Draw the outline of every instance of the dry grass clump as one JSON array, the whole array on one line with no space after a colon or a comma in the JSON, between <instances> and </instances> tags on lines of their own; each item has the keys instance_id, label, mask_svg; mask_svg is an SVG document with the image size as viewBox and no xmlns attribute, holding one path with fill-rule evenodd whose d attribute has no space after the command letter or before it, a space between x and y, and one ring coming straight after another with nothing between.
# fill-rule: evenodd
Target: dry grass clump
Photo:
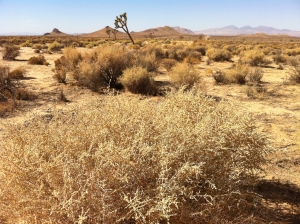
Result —
<instances>
[{"instance_id":1,"label":"dry grass clump","mask_svg":"<svg viewBox=\"0 0 300 224\"><path fill-rule=\"evenodd\" d=\"M156 95L157 91L154 80L152 76L147 70L146 68L139 66L133 66L135 67L128 68L124 70L123 74L120 78L119 80L121 83L125 88L127 90L133 93L136 93L150 95Z\"/></svg>"},{"instance_id":2,"label":"dry grass clump","mask_svg":"<svg viewBox=\"0 0 300 224\"><path fill-rule=\"evenodd\" d=\"M221 70L216 70L218 71L215 71L212 75L214 79L216 82L216 83L220 84L218 83L228 83L227 76L226 78L226 74L225 72Z\"/></svg>"},{"instance_id":3,"label":"dry grass clump","mask_svg":"<svg viewBox=\"0 0 300 224\"><path fill-rule=\"evenodd\" d=\"M258 172L266 162L265 157L268 146L267 140L256 131L255 122L251 116L228 102L216 102L212 99L206 98L194 91L188 92L182 90L168 94L164 100L156 102L123 96L109 96L101 101L92 103L76 108L69 112L55 112L49 117L36 117L22 125L8 125L6 129L7 137L1 150L0 165L0 220L5 223L189 223L239 223L252 218L260 198L250 190L258 179Z\"/></svg>"},{"instance_id":4,"label":"dry grass clump","mask_svg":"<svg viewBox=\"0 0 300 224\"><path fill-rule=\"evenodd\" d=\"M148 54L143 54L139 52L136 56L135 62L133 63L137 66L140 66L147 69L148 72L156 72L158 70L160 63L160 59L157 59L155 55L156 54L152 54L146 53Z\"/></svg>"},{"instance_id":5,"label":"dry grass clump","mask_svg":"<svg viewBox=\"0 0 300 224\"><path fill-rule=\"evenodd\" d=\"M240 84L242 85L246 83L246 78L249 73L250 73L250 69L249 66L241 63L237 63L233 68L226 71L226 79L231 83L235 83Z\"/></svg>"},{"instance_id":6,"label":"dry grass clump","mask_svg":"<svg viewBox=\"0 0 300 224\"><path fill-rule=\"evenodd\" d=\"M26 40L25 42L20 44L21 47L32 47L33 45L31 41L30 40Z\"/></svg>"},{"instance_id":7,"label":"dry grass clump","mask_svg":"<svg viewBox=\"0 0 300 224\"><path fill-rule=\"evenodd\" d=\"M44 56L40 55L39 56L35 56L31 57L28 61L28 64L35 65L49 65L46 60Z\"/></svg>"},{"instance_id":8,"label":"dry grass clump","mask_svg":"<svg viewBox=\"0 0 300 224\"><path fill-rule=\"evenodd\" d=\"M10 68L7 66L0 66L0 96L2 100L7 100L5 99L10 98L13 96L13 92L16 88L16 81L10 79L9 75L10 71Z\"/></svg>"},{"instance_id":9,"label":"dry grass clump","mask_svg":"<svg viewBox=\"0 0 300 224\"><path fill-rule=\"evenodd\" d=\"M288 57L284 55L282 55L281 51L277 51L275 55L272 57L274 62L278 65L278 64L282 63L286 63L288 59Z\"/></svg>"},{"instance_id":10,"label":"dry grass clump","mask_svg":"<svg viewBox=\"0 0 300 224\"><path fill-rule=\"evenodd\" d=\"M9 72L8 77L11 79L23 79L25 78L26 70L24 67L19 67Z\"/></svg>"},{"instance_id":11,"label":"dry grass clump","mask_svg":"<svg viewBox=\"0 0 300 224\"><path fill-rule=\"evenodd\" d=\"M265 55L262 51L258 50L250 50L252 51L247 51L243 53L242 60L247 63L248 63L252 66L266 65L270 63L270 61L266 59Z\"/></svg>"},{"instance_id":12,"label":"dry grass clump","mask_svg":"<svg viewBox=\"0 0 300 224\"><path fill-rule=\"evenodd\" d=\"M294 58L290 58L289 63L289 64L291 68L290 76L289 78L291 82L300 83L300 61L299 57L292 57Z\"/></svg>"},{"instance_id":13,"label":"dry grass clump","mask_svg":"<svg viewBox=\"0 0 300 224\"><path fill-rule=\"evenodd\" d=\"M224 49L219 49L211 48L206 51L206 57L207 55L209 59L216 61L230 61L232 56L230 52L229 51Z\"/></svg>"},{"instance_id":14,"label":"dry grass clump","mask_svg":"<svg viewBox=\"0 0 300 224\"><path fill-rule=\"evenodd\" d=\"M261 80L263 77L264 73L262 69L258 67L254 67L254 69L253 67L247 77L250 82L254 82L258 83L262 81Z\"/></svg>"},{"instance_id":15,"label":"dry grass clump","mask_svg":"<svg viewBox=\"0 0 300 224\"><path fill-rule=\"evenodd\" d=\"M20 55L19 47L14 45L5 44L4 43L3 48L1 51L2 56L3 60L15 60L16 57Z\"/></svg>"},{"instance_id":16,"label":"dry grass clump","mask_svg":"<svg viewBox=\"0 0 300 224\"><path fill-rule=\"evenodd\" d=\"M52 42L54 43L49 44L48 49L50 51L61 51L61 50L64 46L60 43L56 41Z\"/></svg>"},{"instance_id":17,"label":"dry grass clump","mask_svg":"<svg viewBox=\"0 0 300 224\"><path fill-rule=\"evenodd\" d=\"M183 61L186 63L191 64L197 64L201 63L201 55L202 57L201 53L197 52L190 52L184 59Z\"/></svg>"},{"instance_id":18,"label":"dry grass clump","mask_svg":"<svg viewBox=\"0 0 300 224\"><path fill-rule=\"evenodd\" d=\"M178 62L177 60L168 58L164 58L166 59L162 59L160 62L160 65L164 67L167 71L170 71Z\"/></svg>"},{"instance_id":19,"label":"dry grass clump","mask_svg":"<svg viewBox=\"0 0 300 224\"><path fill-rule=\"evenodd\" d=\"M179 63L173 67L169 74L171 83L177 88L181 88L179 87L184 86L188 89L192 87L196 84L200 82L202 78L201 77L198 71L196 71L194 67L186 63Z\"/></svg>"}]
</instances>

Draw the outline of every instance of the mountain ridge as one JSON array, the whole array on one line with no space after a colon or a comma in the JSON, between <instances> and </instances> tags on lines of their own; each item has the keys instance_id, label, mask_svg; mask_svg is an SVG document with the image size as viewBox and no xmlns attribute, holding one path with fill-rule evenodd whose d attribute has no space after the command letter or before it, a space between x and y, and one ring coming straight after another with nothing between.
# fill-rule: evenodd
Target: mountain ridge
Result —
<instances>
[{"instance_id":1,"label":"mountain ridge","mask_svg":"<svg viewBox=\"0 0 300 224\"><path fill-rule=\"evenodd\" d=\"M300 31L291 30L287 29L278 29L273 27L263 26L252 27L248 25L239 28L235 26L231 25L220 28L209 29L194 31L194 33L199 34L211 35L220 36L228 36L243 35L259 33L264 33L268 35L287 35L296 37L300 37Z\"/></svg>"}]
</instances>

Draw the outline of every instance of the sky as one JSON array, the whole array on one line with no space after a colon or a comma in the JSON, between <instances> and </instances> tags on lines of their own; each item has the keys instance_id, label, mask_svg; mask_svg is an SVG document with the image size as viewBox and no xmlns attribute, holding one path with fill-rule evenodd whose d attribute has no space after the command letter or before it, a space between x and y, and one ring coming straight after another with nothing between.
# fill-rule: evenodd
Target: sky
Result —
<instances>
[{"instance_id":1,"label":"sky","mask_svg":"<svg viewBox=\"0 0 300 224\"><path fill-rule=\"evenodd\" d=\"M26 32L40 34L51 32L53 28L57 28L61 31L69 34L80 33L90 33L101 29L106 26L110 26L114 28L114 21L116 17L125 12L127 13L129 31L142 31L147 29L165 26L177 26L195 31L213 28L219 28L231 25L239 27L249 25L253 27L260 26L268 26L280 29L287 29L300 31L300 0L0 0L0 34L11 33L22 33Z\"/></svg>"}]
</instances>

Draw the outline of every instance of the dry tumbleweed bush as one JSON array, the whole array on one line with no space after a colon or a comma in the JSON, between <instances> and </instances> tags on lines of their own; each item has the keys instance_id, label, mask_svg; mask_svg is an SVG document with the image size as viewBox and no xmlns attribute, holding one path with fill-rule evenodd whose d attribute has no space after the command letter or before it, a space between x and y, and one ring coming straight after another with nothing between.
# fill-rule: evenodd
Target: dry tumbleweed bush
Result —
<instances>
[{"instance_id":1,"label":"dry tumbleweed bush","mask_svg":"<svg viewBox=\"0 0 300 224\"><path fill-rule=\"evenodd\" d=\"M257 173L265 162L265 155L268 148L267 140L256 131L253 118L237 108L234 104L222 101L218 103L212 99L203 97L194 91L181 91L172 92L158 102L123 96L108 96L101 101L86 105L68 112L54 112L52 117L36 117L20 125L8 125L5 145L1 152L0 163L0 221L12 223L156 223L225 223L251 219L258 198L250 189L258 178Z\"/></svg>"}]
</instances>

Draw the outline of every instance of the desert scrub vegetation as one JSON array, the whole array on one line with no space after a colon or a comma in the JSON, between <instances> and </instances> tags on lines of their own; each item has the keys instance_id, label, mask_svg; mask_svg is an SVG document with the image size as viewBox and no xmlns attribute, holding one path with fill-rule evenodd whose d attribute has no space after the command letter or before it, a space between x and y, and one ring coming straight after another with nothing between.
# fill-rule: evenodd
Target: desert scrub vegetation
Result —
<instances>
[{"instance_id":1,"label":"desert scrub vegetation","mask_svg":"<svg viewBox=\"0 0 300 224\"><path fill-rule=\"evenodd\" d=\"M3 60L15 60L16 58L16 57L20 55L20 47L16 46L17 45L4 44L3 47L4 48L0 51L2 55Z\"/></svg>"},{"instance_id":2,"label":"desert scrub vegetation","mask_svg":"<svg viewBox=\"0 0 300 224\"><path fill-rule=\"evenodd\" d=\"M52 42L54 43L49 44L48 49L50 51L62 51L60 50L64 47L63 44L60 43L56 41Z\"/></svg>"},{"instance_id":3,"label":"desert scrub vegetation","mask_svg":"<svg viewBox=\"0 0 300 224\"><path fill-rule=\"evenodd\" d=\"M206 52L206 56L210 59L218 62L219 61L230 61L232 56L230 52L229 51L225 49L221 49L209 48Z\"/></svg>"},{"instance_id":4,"label":"desert scrub vegetation","mask_svg":"<svg viewBox=\"0 0 300 224\"><path fill-rule=\"evenodd\" d=\"M88 53L82 55L75 49L68 48L64 51L64 55L63 64L67 71L71 73L79 85L86 87L96 92L99 88L104 87L119 88L120 84L118 81L119 78L122 74L125 69L133 66L135 61L132 53L124 47L119 45L114 45L108 46L102 45Z\"/></svg>"},{"instance_id":5,"label":"desert scrub vegetation","mask_svg":"<svg viewBox=\"0 0 300 224\"><path fill-rule=\"evenodd\" d=\"M46 60L44 56L40 55L38 56L34 56L30 58L29 57L28 64L35 65L46 65L46 66L50 64L46 61Z\"/></svg>"},{"instance_id":6,"label":"desert scrub vegetation","mask_svg":"<svg viewBox=\"0 0 300 224\"><path fill-rule=\"evenodd\" d=\"M233 83L241 84L242 85L246 83L246 78L250 71L250 70L249 66L241 63L238 63L232 68L227 71L226 72L226 80L228 80L228 82Z\"/></svg>"},{"instance_id":7,"label":"desert scrub vegetation","mask_svg":"<svg viewBox=\"0 0 300 224\"><path fill-rule=\"evenodd\" d=\"M169 73L170 80L173 85L177 88L180 88L181 86L185 86L186 89L192 88L195 84L200 83L202 79L199 73L193 66L186 63L178 63L173 67Z\"/></svg>"},{"instance_id":8,"label":"desert scrub vegetation","mask_svg":"<svg viewBox=\"0 0 300 224\"><path fill-rule=\"evenodd\" d=\"M125 69L122 76L120 78L120 82L125 88L127 90L133 93L143 94L150 95L156 95L157 91L157 90L154 79L153 79L152 75L148 72L146 68L139 66L133 66L133 67Z\"/></svg>"},{"instance_id":9,"label":"desert scrub vegetation","mask_svg":"<svg viewBox=\"0 0 300 224\"><path fill-rule=\"evenodd\" d=\"M8 73L8 78L11 79L17 80L20 79L24 79L25 77L26 72L27 72L25 68L20 66L21 67L18 67Z\"/></svg>"},{"instance_id":10,"label":"desert scrub vegetation","mask_svg":"<svg viewBox=\"0 0 300 224\"><path fill-rule=\"evenodd\" d=\"M27 121L22 125L6 125L7 136L0 158L0 218L2 222L13 223L19 222L26 223L118 223L235 223L253 216L261 199L251 189L259 179L260 168L266 163L265 156L269 148L267 139L257 132L253 117L241 110L234 104L227 102L220 102L204 97L193 91L181 91L167 93L163 100L156 102L150 100L109 95L101 101L89 103L69 111L54 111L51 117L36 117Z\"/></svg>"},{"instance_id":11,"label":"desert scrub vegetation","mask_svg":"<svg viewBox=\"0 0 300 224\"><path fill-rule=\"evenodd\" d=\"M291 59L290 57L289 64L291 68L290 75L290 77L289 78L291 82L298 83L300 83L300 57L292 57Z\"/></svg>"},{"instance_id":12,"label":"desert scrub vegetation","mask_svg":"<svg viewBox=\"0 0 300 224\"><path fill-rule=\"evenodd\" d=\"M258 66L270 64L270 61L266 59L265 54L260 50L252 50L248 51L242 52L242 61L243 61L251 65L252 66Z\"/></svg>"}]
</instances>

